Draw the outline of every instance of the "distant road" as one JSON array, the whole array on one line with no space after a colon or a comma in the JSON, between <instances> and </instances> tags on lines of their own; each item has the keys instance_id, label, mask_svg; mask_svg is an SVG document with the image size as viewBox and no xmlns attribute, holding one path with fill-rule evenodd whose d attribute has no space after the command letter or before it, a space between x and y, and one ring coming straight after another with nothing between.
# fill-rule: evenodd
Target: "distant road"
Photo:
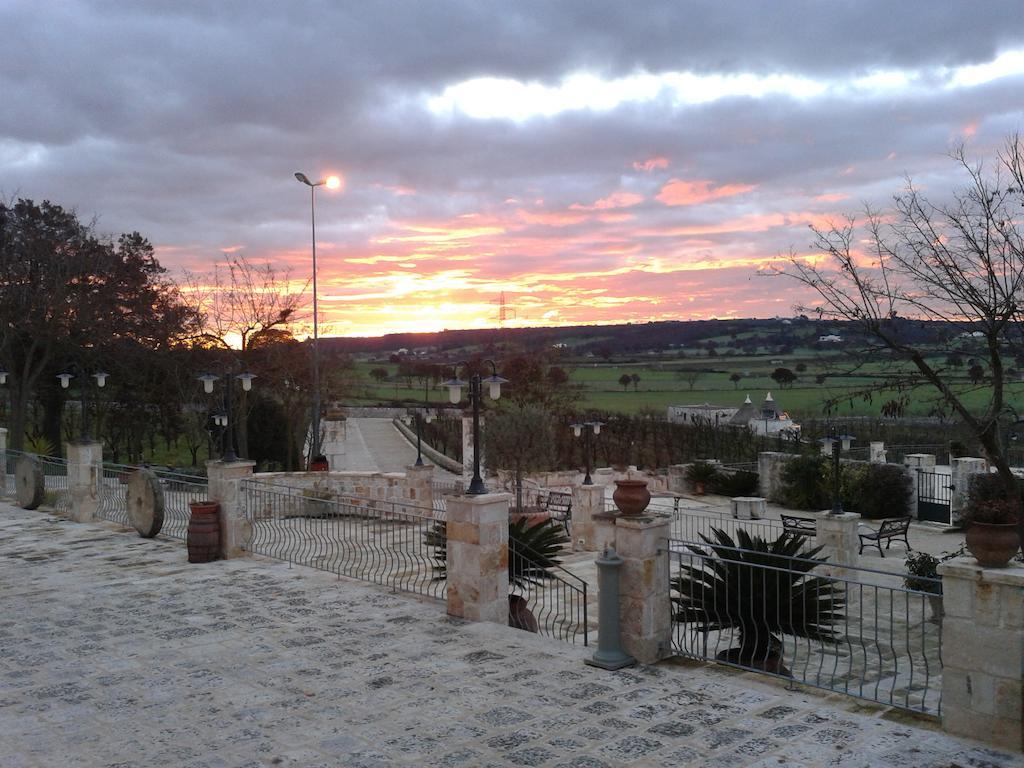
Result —
<instances>
[{"instance_id":1,"label":"distant road","mask_svg":"<svg viewBox=\"0 0 1024 768\"><path fill-rule=\"evenodd\" d=\"M408 466L414 463L416 458L416 447L410 444L394 426L390 418L349 418L346 422L346 437L343 449L339 450L332 445L324 444L325 453L333 457L331 470L398 472L404 472ZM454 475L435 465L434 478L452 479Z\"/></svg>"}]
</instances>

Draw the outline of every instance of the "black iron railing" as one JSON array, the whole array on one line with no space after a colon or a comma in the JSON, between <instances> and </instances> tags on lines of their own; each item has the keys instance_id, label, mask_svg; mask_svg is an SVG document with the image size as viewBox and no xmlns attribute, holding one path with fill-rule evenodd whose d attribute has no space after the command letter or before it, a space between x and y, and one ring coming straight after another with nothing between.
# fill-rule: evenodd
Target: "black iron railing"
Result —
<instances>
[{"instance_id":1,"label":"black iron railing","mask_svg":"<svg viewBox=\"0 0 1024 768\"><path fill-rule=\"evenodd\" d=\"M246 516L253 529L248 549L254 553L390 587L394 589L440 599L446 596L446 582L436 577L437 547L444 544L443 528L436 530L433 509L417 507L409 502L360 499L348 495L340 496L324 488L299 489L255 481L242 481L241 490Z\"/></svg>"},{"instance_id":2,"label":"black iron railing","mask_svg":"<svg viewBox=\"0 0 1024 768\"><path fill-rule=\"evenodd\" d=\"M673 649L678 654L787 678L799 683L917 712L939 715L941 707L941 581L918 578L915 590L903 587L901 575L861 568L841 568L798 556L788 557L698 541L669 540L668 549L672 571Z\"/></svg>"},{"instance_id":3,"label":"black iron railing","mask_svg":"<svg viewBox=\"0 0 1024 768\"><path fill-rule=\"evenodd\" d=\"M547 558L514 539L509 539L508 549L510 581L510 625L567 642L588 645L588 594L586 582L557 565L550 564Z\"/></svg>"}]
</instances>

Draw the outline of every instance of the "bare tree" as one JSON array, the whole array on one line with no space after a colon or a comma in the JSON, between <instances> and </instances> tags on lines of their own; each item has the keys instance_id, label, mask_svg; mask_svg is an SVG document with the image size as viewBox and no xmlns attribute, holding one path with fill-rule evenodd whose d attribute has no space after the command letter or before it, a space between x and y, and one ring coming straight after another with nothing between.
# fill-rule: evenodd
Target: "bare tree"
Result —
<instances>
[{"instance_id":1,"label":"bare tree","mask_svg":"<svg viewBox=\"0 0 1024 768\"><path fill-rule=\"evenodd\" d=\"M202 318L202 341L211 346L222 349L233 358L232 364L250 364L250 350L263 339L299 321L299 312L309 281L304 282L297 290L293 290L288 270L280 271L269 263L256 263L239 256L228 261L224 267L218 266L210 273L201 274L187 273L185 292ZM247 428L248 402L243 391L240 396L236 429L239 453L244 457L248 455L248 437Z\"/></svg>"},{"instance_id":2,"label":"bare tree","mask_svg":"<svg viewBox=\"0 0 1024 768\"><path fill-rule=\"evenodd\" d=\"M894 211L887 216L868 208L863 231L852 217L827 229L812 228L816 253L808 257L791 253L784 267L774 270L793 277L816 292L818 300L810 309L822 318L854 322L869 340L872 354L883 354L903 367L896 375L876 388L902 391L921 386L931 387L946 408L957 414L978 440L988 461L996 468L1009 498L1020 497L1006 454L999 421L1007 415L1005 357L1020 347L1022 312L1019 299L1024 295L1024 236L1021 213L1024 202L1024 143L1019 135L1011 135L990 169L969 160L962 146L951 154L965 174L965 185L952 191L947 202L932 202L909 179L905 190L894 197ZM984 405L974 408L965 396L968 392L930 352L920 336L921 320L940 321L948 337L969 335L981 342L987 361L988 380L972 389L986 394Z\"/></svg>"},{"instance_id":3,"label":"bare tree","mask_svg":"<svg viewBox=\"0 0 1024 768\"><path fill-rule=\"evenodd\" d=\"M690 391L693 391L695 385L699 379L703 377L705 371L694 369L682 369L678 373L679 378L686 382Z\"/></svg>"}]
</instances>

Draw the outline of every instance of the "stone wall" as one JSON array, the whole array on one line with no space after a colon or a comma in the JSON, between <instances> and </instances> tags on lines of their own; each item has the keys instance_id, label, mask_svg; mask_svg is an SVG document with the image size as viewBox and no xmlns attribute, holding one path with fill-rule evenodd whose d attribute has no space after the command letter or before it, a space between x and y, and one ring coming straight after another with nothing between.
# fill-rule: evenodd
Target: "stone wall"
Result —
<instances>
[{"instance_id":1,"label":"stone wall","mask_svg":"<svg viewBox=\"0 0 1024 768\"><path fill-rule=\"evenodd\" d=\"M252 479L304 490L329 491L335 498L344 502L347 498L356 504L364 500L383 501L395 503L408 502L408 507L402 507L397 510L413 513L423 513L432 509L433 497L431 485L432 467L416 468L412 467L405 473L358 472L354 471L258 473Z\"/></svg>"}]
</instances>

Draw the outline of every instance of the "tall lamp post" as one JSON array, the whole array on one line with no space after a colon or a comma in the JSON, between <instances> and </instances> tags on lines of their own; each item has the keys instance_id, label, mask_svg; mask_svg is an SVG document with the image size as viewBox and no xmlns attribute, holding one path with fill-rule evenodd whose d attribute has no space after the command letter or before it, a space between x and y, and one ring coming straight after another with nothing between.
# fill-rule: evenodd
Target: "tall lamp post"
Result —
<instances>
[{"instance_id":1,"label":"tall lamp post","mask_svg":"<svg viewBox=\"0 0 1024 768\"><path fill-rule=\"evenodd\" d=\"M403 420L407 426L412 420L415 424L417 457L414 466L420 467L424 466L421 449L421 420L430 423L433 421L433 415L428 411L421 416L420 412L417 410L411 415L407 415Z\"/></svg>"},{"instance_id":2,"label":"tall lamp post","mask_svg":"<svg viewBox=\"0 0 1024 768\"><path fill-rule=\"evenodd\" d=\"M830 428L828 437L821 439L824 447L823 453L830 453L832 460L832 504L831 515L839 515L844 513L840 496L840 450L848 451L855 438L847 434L839 434L836 428L833 424Z\"/></svg>"},{"instance_id":3,"label":"tall lamp post","mask_svg":"<svg viewBox=\"0 0 1024 768\"><path fill-rule=\"evenodd\" d=\"M83 379L80 384L80 390L82 407L81 422L81 442L90 442L92 439L89 433L88 398L88 385L86 381L84 371L74 364L70 370L57 375L62 389L68 389L72 379L76 378L76 374L81 375ZM103 389L109 376L108 372L93 372L90 377L94 379L97 389Z\"/></svg>"},{"instance_id":4,"label":"tall lamp post","mask_svg":"<svg viewBox=\"0 0 1024 768\"><path fill-rule=\"evenodd\" d=\"M490 398L496 400L500 397L501 385L509 381L498 376L496 370L496 365L493 360L488 360L484 362L492 367L492 375L484 379L476 372L471 373L469 383L469 398L472 405L473 427L473 465L474 473L466 494L473 496L488 493L480 473L480 438L479 419L482 397L482 388L484 383L488 384ZM461 365L466 371L469 367L464 361L456 364L453 370L453 378L443 383L449 390L449 399L452 404L458 404L461 399L461 390L468 382L458 379L458 369Z\"/></svg>"},{"instance_id":5,"label":"tall lamp post","mask_svg":"<svg viewBox=\"0 0 1024 768\"><path fill-rule=\"evenodd\" d=\"M253 374L245 372L237 374L227 373L222 377L210 373L201 374L197 379L203 383L205 393L212 394L214 390L214 384L221 378L225 379L225 410L223 414L215 414L214 419L215 424L224 428L221 462L234 462L240 460L235 451L235 430L232 415L232 406L233 394L232 379L240 380L243 391L252 391L252 380L257 377Z\"/></svg>"},{"instance_id":6,"label":"tall lamp post","mask_svg":"<svg viewBox=\"0 0 1024 768\"><path fill-rule=\"evenodd\" d=\"M571 424L574 436L578 438L582 436L584 441L584 446L586 473L582 485L594 485L593 481L591 477L592 463L592 458L591 435L598 436L604 423L599 421L586 421Z\"/></svg>"},{"instance_id":7,"label":"tall lamp post","mask_svg":"<svg viewBox=\"0 0 1024 768\"><path fill-rule=\"evenodd\" d=\"M297 180L310 188L311 200L312 264L313 309L313 398L311 424L312 438L311 436L310 462L320 454L320 416L321 404L318 317L318 296L315 217L315 192L317 187L324 186L330 189L337 189L342 185L339 176L331 176L313 183L303 172L296 172L294 175Z\"/></svg>"}]
</instances>

